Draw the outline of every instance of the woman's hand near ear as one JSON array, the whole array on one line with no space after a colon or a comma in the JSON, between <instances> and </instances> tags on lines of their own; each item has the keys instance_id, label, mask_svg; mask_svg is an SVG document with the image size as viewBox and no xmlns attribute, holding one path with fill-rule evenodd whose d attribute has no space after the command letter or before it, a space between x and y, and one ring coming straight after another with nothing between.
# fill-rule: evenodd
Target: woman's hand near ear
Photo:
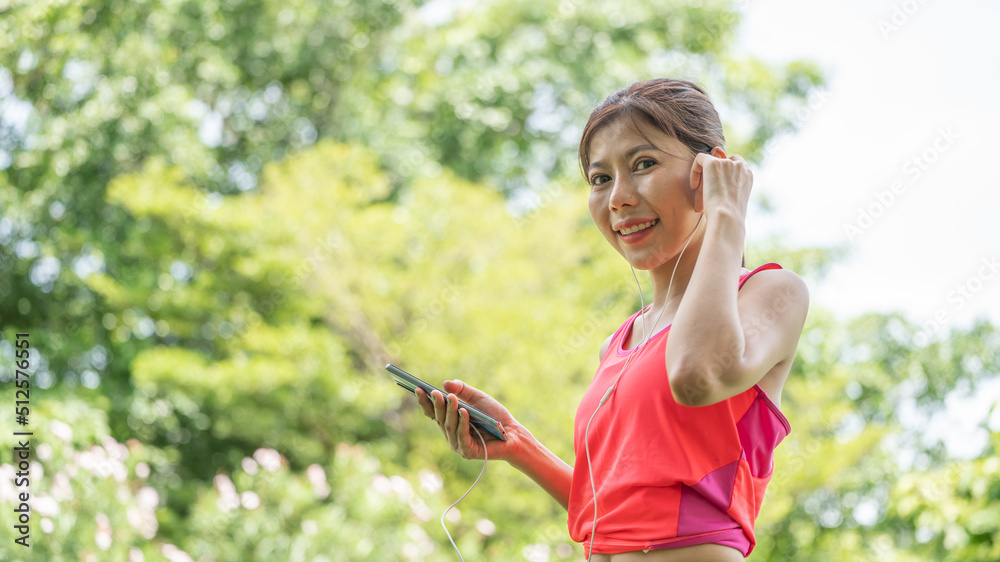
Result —
<instances>
[{"instance_id":1,"label":"woman's hand near ear","mask_svg":"<svg viewBox=\"0 0 1000 562\"><path fill-rule=\"evenodd\" d=\"M704 153L697 154L692 165L690 184L695 193L694 203L696 212L704 212L710 221L716 214L723 213L728 214L742 222L746 216L749 198L753 182L753 176L748 164L738 154L728 158L723 148L715 147L710 154Z\"/></svg>"}]
</instances>

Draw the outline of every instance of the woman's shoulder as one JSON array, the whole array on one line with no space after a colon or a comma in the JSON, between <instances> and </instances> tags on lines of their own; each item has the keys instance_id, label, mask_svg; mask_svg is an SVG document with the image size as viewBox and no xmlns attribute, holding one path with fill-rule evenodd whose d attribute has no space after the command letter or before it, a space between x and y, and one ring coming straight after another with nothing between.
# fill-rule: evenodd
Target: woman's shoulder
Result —
<instances>
[{"instance_id":1,"label":"woman's shoulder","mask_svg":"<svg viewBox=\"0 0 1000 562\"><path fill-rule=\"evenodd\" d=\"M740 286L747 284L753 279L753 286L783 286L787 288L794 286L805 288L805 283L799 275L792 270L785 268L779 264L774 262L769 262L759 266L752 270L742 267L740 275Z\"/></svg>"},{"instance_id":2,"label":"woman's shoulder","mask_svg":"<svg viewBox=\"0 0 1000 562\"><path fill-rule=\"evenodd\" d=\"M777 314L791 327L797 326L799 330L795 334L796 342L804 324L809 307L810 295L808 287L803 279L796 273L777 264L769 263L761 266L741 277L739 295L741 311L745 307L747 311L757 310L768 317Z\"/></svg>"},{"instance_id":3,"label":"woman's shoulder","mask_svg":"<svg viewBox=\"0 0 1000 562\"><path fill-rule=\"evenodd\" d=\"M800 276L792 270L785 268L779 264L774 262L769 262L759 266L752 270L742 267L740 277L742 283L748 283L754 279L754 285L761 285L760 281L766 280L766 285L785 284L802 284L804 287L804 282Z\"/></svg>"}]
</instances>

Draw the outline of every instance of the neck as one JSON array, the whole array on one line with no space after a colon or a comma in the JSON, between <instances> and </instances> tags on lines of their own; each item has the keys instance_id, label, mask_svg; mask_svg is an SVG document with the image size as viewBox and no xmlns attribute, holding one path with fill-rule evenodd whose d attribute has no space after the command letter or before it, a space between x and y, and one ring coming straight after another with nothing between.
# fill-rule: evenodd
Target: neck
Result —
<instances>
[{"instance_id":1,"label":"neck","mask_svg":"<svg viewBox=\"0 0 1000 562\"><path fill-rule=\"evenodd\" d=\"M690 239L685 238L683 243L687 243L687 247L681 246L683 251L669 261L650 271L653 293L652 311L663 311L667 308L676 311L689 283L699 255L704 234L704 229L701 225L702 219L699 223Z\"/></svg>"}]
</instances>

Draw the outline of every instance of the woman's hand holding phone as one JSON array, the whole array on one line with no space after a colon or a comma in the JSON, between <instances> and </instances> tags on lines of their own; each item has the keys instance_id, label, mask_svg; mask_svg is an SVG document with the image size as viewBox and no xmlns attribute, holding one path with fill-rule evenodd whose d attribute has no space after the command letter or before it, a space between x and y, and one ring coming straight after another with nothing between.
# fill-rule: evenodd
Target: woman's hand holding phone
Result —
<instances>
[{"instance_id":1,"label":"woman's hand holding phone","mask_svg":"<svg viewBox=\"0 0 1000 562\"><path fill-rule=\"evenodd\" d=\"M458 380L444 381L443 389L450 394L446 396L436 390L429 396L419 387L414 391L424 415L437 422L454 452L466 459L484 459L483 444L477 436L471 433L469 412L457 405L459 399L484 413L497 419L504 426L506 441L502 441L485 431L480 431L486 445L489 459L508 460L515 455L521 439L524 434L521 427L505 407L485 393Z\"/></svg>"},{"instance_id":2,"label":"woman's hand holding phone","mask_svg":"<svg viewBox=\"0 0 1000 562\"><path fill-rule=\"evenodd\" d=\"M467 412L458 407L458 399L498 420L504 426L506 440L502 441L484 431L480 432L484 440L489 459L505 460L532 479L563 506L567 507L573 469L534 438L529 431L516 421L506 408L487 394L460 381L445 381L443 387L447 395L435 390L430 397L420 387L414 391L424 414L437 422L454 452L466 459L484 459L483 444L476 435L470 434L470 420Z\"/></svg>"}]
</instances>

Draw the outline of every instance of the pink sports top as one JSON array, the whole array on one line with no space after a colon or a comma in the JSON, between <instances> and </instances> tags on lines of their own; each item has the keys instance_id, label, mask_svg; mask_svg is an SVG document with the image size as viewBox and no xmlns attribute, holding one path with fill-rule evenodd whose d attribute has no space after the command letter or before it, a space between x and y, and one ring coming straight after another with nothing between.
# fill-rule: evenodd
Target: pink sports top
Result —
<instances>
[{"instance_id":1,"label":"pink sports top","mask_svg":"<svg viewBox=\"0 0 1000 562\"><path fill-rule=\"evenodd\" d=\"M592 421L588 437L598 501L598 523L593 548L596 553L615 553L715 543L733 547L748 556L755 546L754 525L772 469L772 452L791 429L786 418L758 385L724 401L705 407L685 407L674 402L663 359L670 326L652 336L618 382L618 387ZM589 419L632 351L622 348L638 315L638 311L617 330L576 413L574 442L576 457L568 505L568 524L571 538L589 548L594 508L583 435ZM782 268L770 262L740 277L738 288L757 271Z\"/></svg>"}]
</instances>

